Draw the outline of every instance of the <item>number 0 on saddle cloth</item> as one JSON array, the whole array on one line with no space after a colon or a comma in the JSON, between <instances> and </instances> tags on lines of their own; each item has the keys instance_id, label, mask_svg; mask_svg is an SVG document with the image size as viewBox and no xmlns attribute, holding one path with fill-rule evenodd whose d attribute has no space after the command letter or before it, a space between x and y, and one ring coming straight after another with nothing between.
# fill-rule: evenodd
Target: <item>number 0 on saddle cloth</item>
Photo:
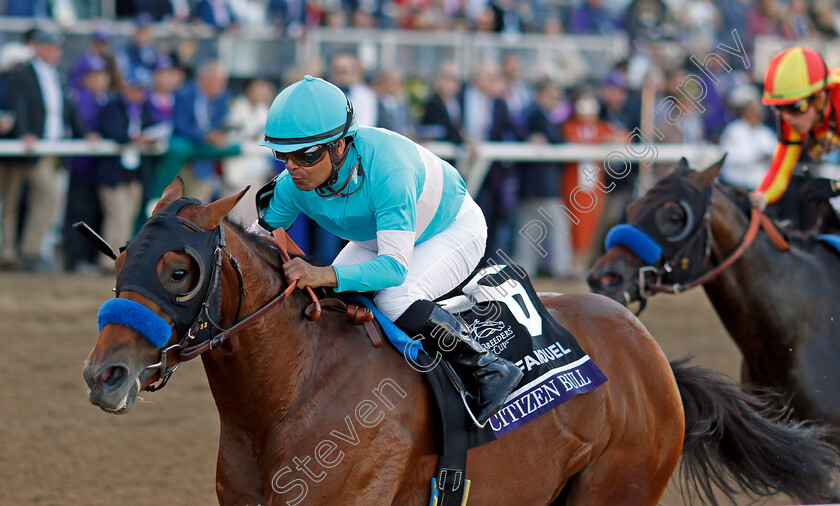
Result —
<instances>
[{"instance_id":1,"label":"number 0 on saddle cloth","mask_svg":"<svg viewBox=\"0 0 840 506\"><path fill-rule=\"evenodd\" d=\"M514 363L525 373L517 389L512 392L501 411L490 419L484 430L492 432L491 440L527 423L571 398L594 389L607 379L569 332L553 319L537 296L525 272L517 266L495 265L475 271L459 289L462 294L437 302L445 309L461 318L470 326L473 336L487 349ZM394 326L383 325L390 340L409 359L415 358L420 345ZM377 315L380 322L385 319Z\"/></svg>"}]
</instances>

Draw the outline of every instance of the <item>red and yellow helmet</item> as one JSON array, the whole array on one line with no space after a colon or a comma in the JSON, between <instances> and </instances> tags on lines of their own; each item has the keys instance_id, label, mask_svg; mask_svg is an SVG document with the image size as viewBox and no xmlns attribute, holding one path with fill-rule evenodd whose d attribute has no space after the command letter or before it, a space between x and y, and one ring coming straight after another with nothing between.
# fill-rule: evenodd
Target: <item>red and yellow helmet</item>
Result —
<instances>
[{"instance_id":1,"label":"red and yellow helmet","mask_svg":"<svg viewBox=\"0 0 840 506\"><path fill-rule=\"evenodd\" d=\"M833 82L833 77L821 56L816 52L810 49L802 47L795 47L785 50L776 55L771 61L766 71L762 101L766 105L779 105L795 103L798 99L807 97L823 89L829 84Z\"/></svg>"}]
</instances>

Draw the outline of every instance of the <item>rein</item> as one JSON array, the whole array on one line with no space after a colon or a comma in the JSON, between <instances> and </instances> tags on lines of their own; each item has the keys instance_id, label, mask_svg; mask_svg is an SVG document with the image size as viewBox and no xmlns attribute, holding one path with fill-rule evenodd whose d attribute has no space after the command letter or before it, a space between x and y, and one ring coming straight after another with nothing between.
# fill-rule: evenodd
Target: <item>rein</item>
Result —
<instances>
[{"instance_id":1,"label":"rein","mask_svg":"<svg viewBox=\"0 0 840 506\"><path fill-rule=\"evenodd\" d=\"M735 251L716 267L690 282L684 283L662 284L661 280L663 275L662 270L654 266L642 267L639 271L639 288L640 296L643 300L656 293L667 293L678 294L696 286L701 285L711 280L729 267L739 258L754 241L760 226L779 250L784 251L789 250L789 245L769 218L764 214L755 208L751 206L751 218L747 231ZM656 274L657 281L651 285L645 286L645 276L649 273Z\"/></svg>"}]
</instances>

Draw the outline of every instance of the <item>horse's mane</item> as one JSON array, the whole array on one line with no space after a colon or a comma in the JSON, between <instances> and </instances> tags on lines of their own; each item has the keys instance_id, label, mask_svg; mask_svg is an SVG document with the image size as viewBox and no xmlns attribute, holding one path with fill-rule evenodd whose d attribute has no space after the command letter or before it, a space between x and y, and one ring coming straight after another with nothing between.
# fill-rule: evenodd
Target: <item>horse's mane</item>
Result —
<instances>
[{"instance_id":1,"label":"horse's mane","mask_svg":"<svg viewBox=\"0 0 840 506\"><path fill-rule=\"evenodd\" d=\"M272 240L258 236L247 231L244 225L237 220L226 216L223 220L237 232L249 246L258 251L265 260L273 265L278 266L282 265L282 261L278 249Z\"/></svg>"},{"instance_id":2,"label":"horse's mane","mask_svg":"<svg viewBox=\"0 0 840 506\"><path fill-rule=\"evenodd\" d=\"M740 211L748 220L751 212L751 205L749 201L749 192L742 188L737 187L723 181L715 180L715 187L721 191ZM769 216L772 222L789 242L802 243L813 241L815 237L818 233L813 231L804 231L796 228L789 222L781 221L775 217Z\"/></svg>"},{"instance_id":3,"label":"horse's mane","mask_svg":"<svg viewBox=\"0 0 840 506\"><path fill-rule=\"evenodd\" d=\"M279 269L283 262L278 249L273 239L248 232L243 224L236 219L225 217L224 220L229 225L238 233L249 246L256 250L264 259L274 267ZM298 255L291 253L291 258L299 257L314 265L322 266L322 264L312 257L308 255Z\"/></svg>"}]
</instances>

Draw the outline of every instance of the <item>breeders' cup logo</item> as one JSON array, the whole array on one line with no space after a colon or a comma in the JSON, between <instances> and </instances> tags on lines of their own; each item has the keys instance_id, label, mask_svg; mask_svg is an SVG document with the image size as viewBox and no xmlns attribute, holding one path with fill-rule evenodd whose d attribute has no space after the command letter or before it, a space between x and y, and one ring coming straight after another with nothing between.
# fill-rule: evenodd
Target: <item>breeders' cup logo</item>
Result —
<instances>
[{"instance_id":1,"label":"breeders' cup logo","mask_svg":"<svg viewBox=\"0 0 840 506\"><path fill-rule=\"evenodd\" d=\"M514 337L513 331L509 326L505 329L505 322L492 320L474 320L470 325L471 334L481 343L484 348L497 355L507 347L507 342Z\"/></svg>"},{"instance_id":2,"label":"breeders' cup logo","mask_svg":"<svg viewBox=\"0 0 840 506\"><path fill-rule=\"evenodd\" d=\"M504 322L491 320L482 321L478 320L474 320L470 326L471 333L477 340L482 340L487 338L494 333L501 331L504 326Z\"/></svg>"}]
</instances>

